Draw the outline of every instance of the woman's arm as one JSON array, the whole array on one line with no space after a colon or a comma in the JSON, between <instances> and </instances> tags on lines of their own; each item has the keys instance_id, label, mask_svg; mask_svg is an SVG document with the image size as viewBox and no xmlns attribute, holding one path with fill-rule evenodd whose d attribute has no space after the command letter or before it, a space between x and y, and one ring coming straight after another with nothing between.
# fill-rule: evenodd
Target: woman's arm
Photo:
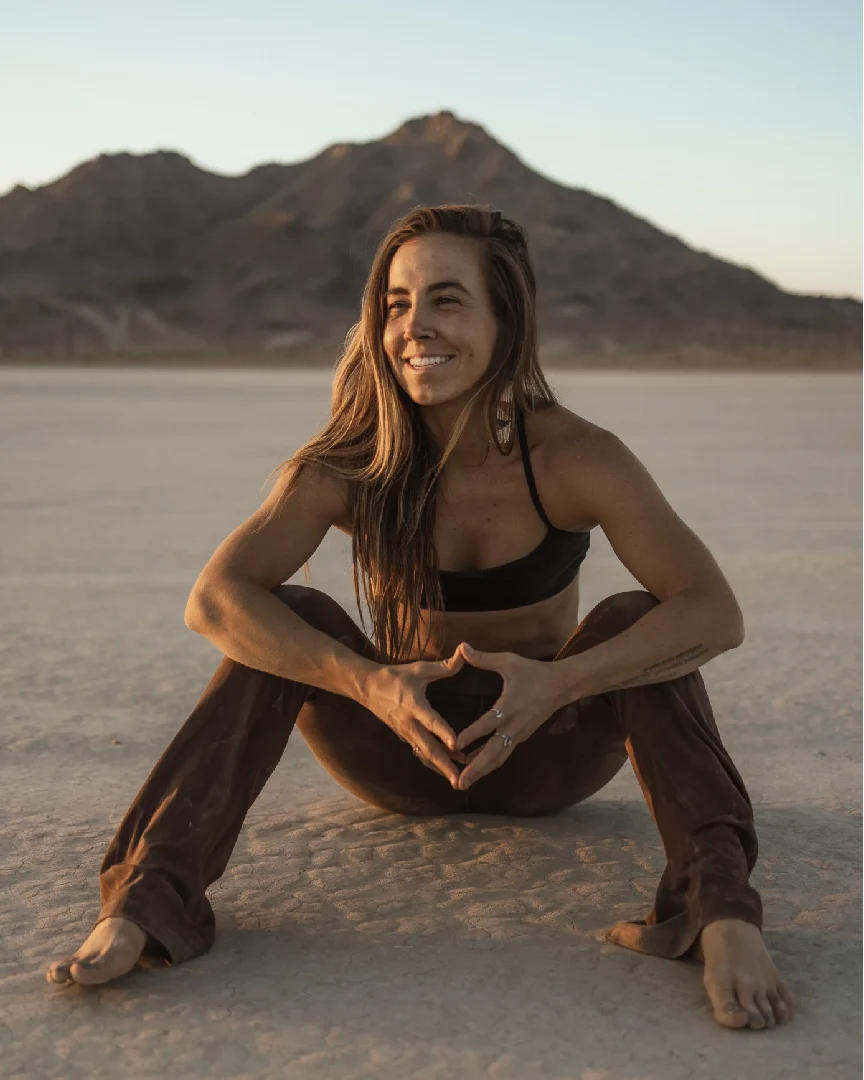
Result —
<instances>
[{"instance_id":1,"label":"woman's arm","mask_svg":"<svg viewBox=\"0 0 864 1080\"><path fill-rule=\"evenodd\" d=\"M580 443L578 454L564 440L557 451L554 472L578 508L599 523L621 563L661 603L616 637L552 666L560 685L559 704L611 690L670 680L692 672L718 654L738 646L744 639L743 617L731 587L707 547L673 510L644 466L620 439L607 430L597 429Z\"/></svg>"},{"instance_id":2,"label":"woman's arm","mask_svg":"<svg viewBox=\"0 0 864 1080\"><path fill-rule=\"evenodd\" d=\"M345 487L323 468L304 467L291 493L282 500L288 481L282 476L260 508L223 541L203 569L190 594L185 616L186 625L208 639L223 654L249 667L360 699L366 679L381 666L307 624L269 590L289 579L310 558L331 526L345 523L348 514Z\"/></svg>"}]
</instances>

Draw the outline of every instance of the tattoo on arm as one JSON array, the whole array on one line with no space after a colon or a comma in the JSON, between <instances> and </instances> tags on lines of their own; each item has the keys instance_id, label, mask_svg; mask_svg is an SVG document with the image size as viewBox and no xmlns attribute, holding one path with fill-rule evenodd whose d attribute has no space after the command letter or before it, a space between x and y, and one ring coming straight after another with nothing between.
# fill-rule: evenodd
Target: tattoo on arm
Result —
<instances>
[{"instance_id":1,"label":"tattoo on arm","mask_svg":"<svg viewBox=\"0 0 864 1080\"><path fill-rule=\"evenodd\" d=\"M610 686L608 690L615 690L669 680L694 670L699 664L693 664L713 651L700 643L676 655L654 663L644 668L640 674ZM676 673L678 667L687 667L687 671Z\"/></svg>"}]
</instances>

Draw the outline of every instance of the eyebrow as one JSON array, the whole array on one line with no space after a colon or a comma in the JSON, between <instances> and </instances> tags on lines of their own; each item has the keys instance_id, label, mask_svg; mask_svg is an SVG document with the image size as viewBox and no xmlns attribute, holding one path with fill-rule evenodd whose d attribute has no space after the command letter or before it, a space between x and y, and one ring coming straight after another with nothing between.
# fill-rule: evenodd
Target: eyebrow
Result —
<instances>
[{"instance_id":1,"label":"eyebrow","mask_svg":"<svg viewBox=\"0 0 864 1080\"><path fill-rule=\"evenodd\" d=\"M459 282L452 279L447 281L441 281L431 284L426 291L430 293L433 291L445 288L456 288L470 295L470 292ZM385 296L396 295L409 295L409 290L403 287L393 287L386 291Z\"/></svg>"}]
</instances>

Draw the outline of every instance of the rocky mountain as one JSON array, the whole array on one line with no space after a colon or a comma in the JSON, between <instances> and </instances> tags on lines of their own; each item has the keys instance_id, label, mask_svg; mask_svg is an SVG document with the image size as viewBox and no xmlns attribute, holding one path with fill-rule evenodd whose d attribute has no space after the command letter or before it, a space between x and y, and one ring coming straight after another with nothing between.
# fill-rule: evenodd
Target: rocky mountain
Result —
<instances>
[{"instance_id":1,"label":"rocky mountain","mask_svg":"<svg viewBox=\"0 0 864 1080\"><path fill-rule=\"evenodd\" d=\"M758 274L692 248L600 195L555 183L532 170L481 127L445 112L410 120L385 138L361 144L337 143L307 161L289 165L266 164L237 177L210 174L176 152L103 155L34 191L19 185L0 199L0 362L168 361L172 362L333 363L347 329L358 317L360 294L375 248L394 220L415 204L488 202L526 227L537 272L540 327L544 358L568 366L597 365L855 367L860 363L862 306L857 299L791 295Z\"/></svg>"}]
</instances>

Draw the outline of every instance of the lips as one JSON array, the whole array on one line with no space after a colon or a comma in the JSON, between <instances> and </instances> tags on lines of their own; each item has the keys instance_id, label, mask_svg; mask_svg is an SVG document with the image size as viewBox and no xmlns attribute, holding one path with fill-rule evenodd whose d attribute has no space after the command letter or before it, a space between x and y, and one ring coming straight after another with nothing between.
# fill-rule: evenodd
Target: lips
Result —
<instances>
[{"instance_id":1,"label":"lips","mask_svg":"<svg viewBox=\"0 0 864 1080\"><path fill-rule=\"evenodd\" d=\"M415 371L422 371L441 366L453 359L455 355L449 354L432 354L428 355L409 357L405 362Z\"/></svg>"}]
</instances>

